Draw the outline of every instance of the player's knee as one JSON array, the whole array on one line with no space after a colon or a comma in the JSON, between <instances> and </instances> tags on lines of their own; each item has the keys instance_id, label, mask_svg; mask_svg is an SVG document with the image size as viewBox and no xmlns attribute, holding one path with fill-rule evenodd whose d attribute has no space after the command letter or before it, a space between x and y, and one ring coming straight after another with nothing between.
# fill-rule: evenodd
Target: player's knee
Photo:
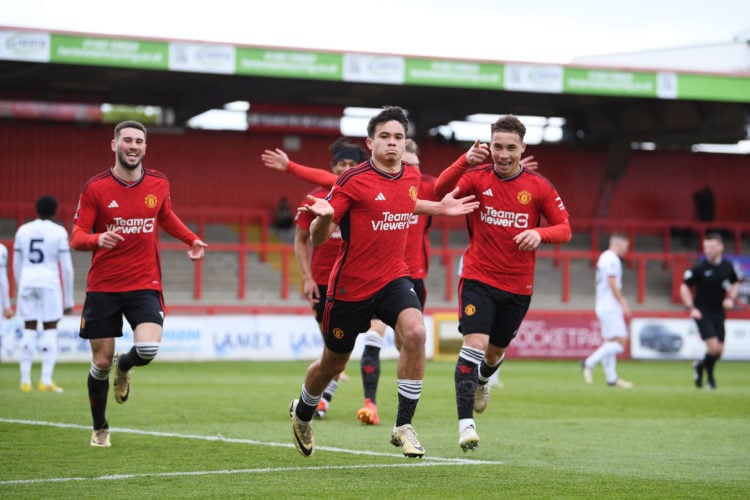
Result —
<instances>
[{"instance_id":1,"label":"player's knee","mask_svg":"<svg viewBox=\"0 0 750 500\"><path fill-rule=\"evenodd\" d=\"M45 330L42 334L40 339L39 346L43 351L51 352L55 352L57 348L57 330Z\"/></svg>"},{"instance_id":2,"label":"player's knee","mask_svg":"<svg viewBox=\"0 0 750 500\"><path fill-rule=\"evenodd\" d=\"M405 329L401 333L401 344L403 349L424 349L426 338L426 331L423 324L421 325L417 324Z\"/></svg>"},{"instance_id":3,"label":"player's knee","mask_svg":"<svg viewBox=\"0 0 750 500\"><path fill-rule=\"evenodd\" d=\"M135 345L136 352L138 356L142 361L143 365L150 363L156 356L159 350L160 344L156 342L136 342Z\"/></svg>"},{"instance_id":4,"label":"player's knee","mask_svg":"<svg viewBox=\"0 0 750 500\"><path fill-rule=\"evenodd\" d=\"M97 380L106 380L110 371L111 366L105 367L100 366L93 362L92 361L90 369L90 373L91 377Z\"/></svg>"}]
</instances>

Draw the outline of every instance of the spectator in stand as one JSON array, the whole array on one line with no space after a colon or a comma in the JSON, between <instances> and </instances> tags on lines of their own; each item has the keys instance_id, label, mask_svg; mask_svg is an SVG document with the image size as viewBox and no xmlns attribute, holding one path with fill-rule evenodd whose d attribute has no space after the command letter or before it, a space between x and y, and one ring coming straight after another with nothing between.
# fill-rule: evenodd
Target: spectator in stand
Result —
<instances>
[{"instance_id":1,"label":"spectator in stand","mask_svg":"<svg viewBox=\"0 0 750 500\"><path fill-rule=\"evenodd\" d=\"M404 456L421 457L425 452L411 423L421 394L425 354L425 329L420 303L414 292L404 257L409 221L412 213L427 215L464 215L477 207L470 197L455 200L452 193L439 202L419 200L417 196L421 175L416 168L402 162L408 122L404 111L397 107L387 107L369 121L367 144L372 151L371 159L340 176L326 199L312 197L303 209L317 216L311 226L312 244L322 244L338 223L342 232L342 244L333 270L329 279L327 302L324 314L325 344L321 358L312 363L308 369L299 399L294 399L290 406L294 443L300 453L307 457L314 453L314 441L311 422L313 414L329 380L344 369L358 335L375 315L394 328L397 344L401 345L398 367L398 411L390 442L401 448Z\"/></svg>"},{"instance_id":2,"label":"spectator in stand","mask_svg":"<svg viewBox=\"0 0 750 500\"><path fill-rule=\"evenodd\" d=\"M472 412L482 413L488 404L490 391L489 379L503 361L506 348L515 336L530 304L535 270L535 252L541 243L563 243L570 240L571 234L567 211L558 193L547 179L521 165L520 160L525 148L523 141L526 129L521 121L510 115L501 118L491 125L491 142L489 146L477 140L467 152L440 174L435 189L436 195L441 196L457 186L460 196L474 195L481 206L467 216L469 244L463 257L463 266L459 286L459 329L464 337L456 365L455 386L459 425L459 446L465 451L476 448L480 442ZM538 227L541 216L547 220L549 227Z\"/></svg>"},{"instance_id":3,"label":"spectator in stand","mask_svg":"<svg viewBox=\"0 0 750 500\"><path fill-rule=\"evenodd\" d=\"M157 356L163 332L164 308L160 260L157 238L159 227L189 246L187 254L192 261L204 258L206 244L186 226L172 210L169 181L163 173L143 166L142 161L146 153L146 127L137 121L123 121L115 126L111 148L114 155L114 166L92 177L84 186L78 202L70 244L76 251L93 251L81 321L80 336L89 340L93 357L87 382L93 429L90 444L94 447L111 447L106 410L110 370L115 367L114 400L121 405L130 398L130 368L149 364ZM133 329L134 345L127 353L115 355L115 338L122 336L123 314Z\"/></svg>"},{"instance_id":4,"label":"spectator in stand","mask_svg":"<svg viewBox=\"0 0 750 500\"><path fill-rule=\"evenodd\" d=\"M606 381L609 386L629 389L633 387L633 383L619 378L617 372L617 355L625 351L628 340L628 334L626 319L631 313L628 303L622 292L622 265L621 260L629 249L629 238L623 233L615 232L610 236L608 249L601 254L597 261L596 274L595 312L600 324L602 336L604 341L596 350L581 363L583 378L588 385L593 383L592 369L601 362L605 375Z\"/></svg>"},{"instance_id":5,"label":"spectator in stand","mask_svg":"<svg viewBox=\"0 0 750 500\"><path fill-rule=\"evenodd\" d=\"M273 223L272 225L278 236L285 239L289 232L294 226L294 216L287 197L286 196L282 196L279 201L274 213Z\"/></svg>"},{"instance_id":6,"label":"spectator in stand","mask_svg":"<svg viewBox=\"0 0 750 500\"><path fill-rule=\"evenodd\" d=\"M17 289L17 314L24 324L20 355L21 392L32 392L31 373L33 357L39 346L41 353L42 366L38 390L42 392L64 392L52 379L57 356L57 325L63 315L71 313L74 305L73 290L74 271L71 257L67 231L53 220L59 204L55 198L45 195L37 199L35 206L38 218L20 226L15 235L13 268ZM43 328L37 342L39 323Z\"/></svg>"},{"instance_id":7,"label":"spectator in stand","mask_svg":"<svg viewBox=\"0 0 750 500\"><path fill-rule=\"evenodd\" d=\"M701 388L703 384L703 374L706 373L706 389L713 390L717 388L714 369L724 350L726 310L734 308L739 290L739 280L732 262L723 257L724 248L722 236L718 233L707 233L702 242L704 258L685 273L683 282L680 287L680 296L690 316L695 322L706 347L704 359L695 361L693 365L695 387Z\"/></svg>"}]
</instances>

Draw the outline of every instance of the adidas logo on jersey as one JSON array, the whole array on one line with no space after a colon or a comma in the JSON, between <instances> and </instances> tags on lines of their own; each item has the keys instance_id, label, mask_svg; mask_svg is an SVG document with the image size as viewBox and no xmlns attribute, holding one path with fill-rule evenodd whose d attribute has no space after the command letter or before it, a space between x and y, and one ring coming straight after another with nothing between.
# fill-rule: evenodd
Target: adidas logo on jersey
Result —
<instances>
[{"instance_id":1,"label":"adidas logo on jersey","mask_svg":"<svg viewBox=\"0 0 750 500\"><path fill-rule=\"evenodd\" d=\"M384 201L386 200L385 196L384 196L381 191L375 198L376 201Z\"/></svg>"},{"instance_id":2,"label":"adidas logo on jersey","mask_svg":"<svg viewBox=\"0 0 750 500\"><path fill-rule=\"evenodd\" d=\"M112 200L108 206L108 208L119 208L119 206L115 200Z\"/></svg>"},{"instance_id":3,"label":"adidas logo on jersey","mask_svg":"<svg viewBox=\"0 0 750 500\"><path fill-rule=\"evenodd\" d=\"M486 196L494 196L491 188L489 188L482 193L482 194Z\"/></svg>"}]
</instances>

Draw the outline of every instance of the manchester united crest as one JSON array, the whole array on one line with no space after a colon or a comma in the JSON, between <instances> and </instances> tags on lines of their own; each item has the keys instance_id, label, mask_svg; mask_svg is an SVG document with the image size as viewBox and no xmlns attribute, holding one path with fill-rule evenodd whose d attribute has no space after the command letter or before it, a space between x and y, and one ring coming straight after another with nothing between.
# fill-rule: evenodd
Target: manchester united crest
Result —
<instances>
[{"instance_id":1,"label":"manchester united crest","mask_svg":"<svg viewBox=\"0 0 750 500\"><path fill-rule=\"evenodd\" d=\"M528 191L524 190L517 194L517 198L520 203L524 205L529 204L532 200L532 195Z\"/></svg>"},{"instance_id":2,"label":"manchester united crest","mask_svg":"<svg viewBox=\"0 0 750 500\"><path fill-rule=\"evenodd\" d=\"M148 208L155 208L157 205L158 200L156 196L152 194L150 194L146 196L144 200L145 204Z\"/></svg>"},{"instance_id":3,"label":"manchester united crest","mask_svg":"<svg viewBox=\"0 0 750 500\"><path fill-rule=\"evenodd\" d=\"M409 190L409 194L412 200L415 201L417 200L418 196L418 191L417 187L413 186L410 186Z\"/></svg>"},{"instance_id":4,"label":"manchester united crest","mask_svg":"<svg viewBox=\"0 0 750 500\"><path fill-rule=\"evenodd\" d=\"M464 307L464 314L467 316L471 316L475 314L476 312L476 306L472 304L469 304Z\"/></svg>"},{"instance_id":5,"label":"manchester united crest","mask_svg":"<svg viewBox=\"0 0 750 500\"><path fill-rule=\"evenodd\" d=\"M334 328L332 332L333 337L337 339L341 339L344 337L344 333L342 329L338 328Z\"/></svg>"}]
</instances>

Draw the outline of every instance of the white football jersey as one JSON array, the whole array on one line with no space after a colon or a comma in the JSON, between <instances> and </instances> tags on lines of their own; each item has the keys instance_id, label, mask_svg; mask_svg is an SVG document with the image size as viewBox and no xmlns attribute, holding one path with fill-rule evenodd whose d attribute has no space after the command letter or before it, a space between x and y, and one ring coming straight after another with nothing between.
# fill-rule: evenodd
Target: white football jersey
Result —
<instances>
[{"instance_id":1,"label":"white football jersey","mask_svg":"<svg viewBox=\"0 0 750 500\"><path fill-rule=\"evenodd\" d=\"M618 255L613 251L608 249L603 252L598 259L596 271L596 297L595 308L597 312L614 309L622 311L622 307L612 291L608 278L611 276L615 277L618 290L622 289L622 264Z\"/></svg>"},{"instance_id":2,"label":"white football jersey","mask_svg":"<svg viewBox=\"0 0 750 500\"><path fill-rule=\"evenodd\" d=\"M26 287L35 288L60 288L60 271L62 271L63 285L66 307L72 306L73 270L67 231L60 225L50 220L37 219L20 226L15 235L14 248L14 259L13 268L18 290Z\"/></svg>"}]
</instances>

